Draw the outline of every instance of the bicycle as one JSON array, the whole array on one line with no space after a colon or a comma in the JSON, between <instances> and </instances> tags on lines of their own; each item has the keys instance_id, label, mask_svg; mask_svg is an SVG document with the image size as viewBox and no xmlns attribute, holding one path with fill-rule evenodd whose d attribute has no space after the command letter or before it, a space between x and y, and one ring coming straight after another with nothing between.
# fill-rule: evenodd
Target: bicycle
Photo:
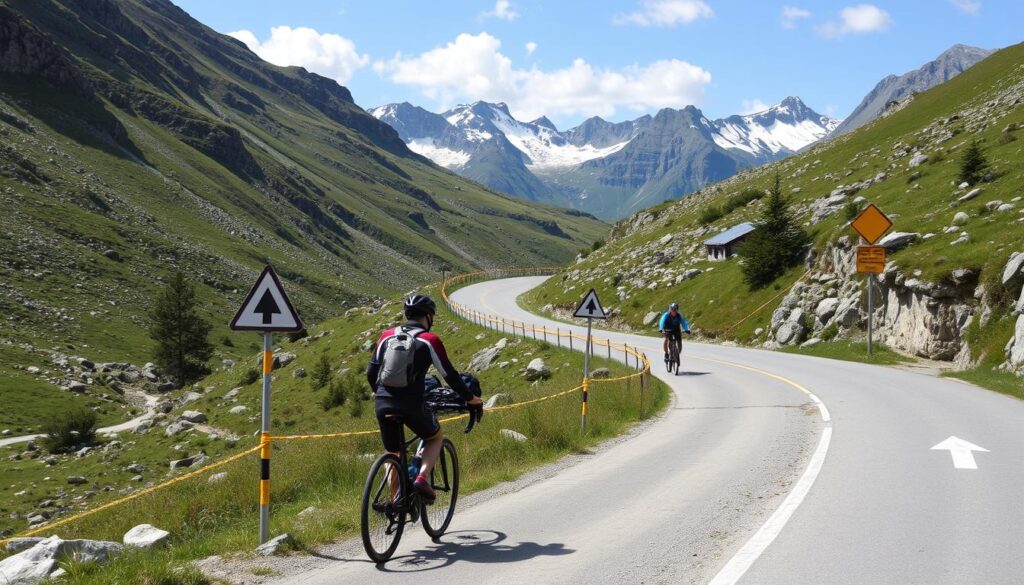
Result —
<instances>
[{"instance_id":1,"label":"bicycle","mask_svg":"<svg viewBox=\"0 0 1024 585\"><path fill-rule=\"evenodd\" d=\"M406 442L403 435L403 446L398 457L388 452L377 458L371 466L364 488L361 505L361 534L365 551L374 562L379 564L388 561L397 548L407 522L412 524L421 519L424 530L434 540L445 533L453 517L458 494L459 482L458 456L454 445L447 437L443 439L441 453L430 474L430 482L437 495L432 503L427 502L411 487L416 474L410 477L410 451L414 460L419 461L424 447L424 440L418 435ZM470 433L479 418L463 403L451 402L434 403L427 401L428 406L435 414L470 412L469 422L463 432ZM401 423L400 415L389 415L387 419Z\"/></svg>"},{"instance_id":2,"label":"bicycle","mask_svg":"<svg viewBox=\"0 0 1024 585\"><path fill-rule=\"evenodd\" d=\"M674 335L670 335L668 346L669 346L669 354L665 361L668 374L675 372L677 376L680 362L681 344L681 337L677 337Z\"/></svg>"}]
</instances>

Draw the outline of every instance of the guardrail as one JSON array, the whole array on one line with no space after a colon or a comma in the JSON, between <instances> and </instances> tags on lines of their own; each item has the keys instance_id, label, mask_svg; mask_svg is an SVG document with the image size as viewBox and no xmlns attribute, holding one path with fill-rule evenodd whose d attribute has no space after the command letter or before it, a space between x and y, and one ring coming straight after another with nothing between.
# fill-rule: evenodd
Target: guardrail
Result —
<instances>
[{"instance_id":1,"label":"guardrail","mask_svg":"<svg viewBox=\"0 0 1024 585\"><path fill-rule=\"evenodd\" d=\"M114 508L179 483L196 478L247 456L264 454L273 441L297 441L335 439L379 434L379 429L373 429L332 433L273 435L261 437L261 443L253 447L231 455L201 468L95 507L4 539L0 539L0 547L13 539L35 536L52 531L103 511ZM528 337L527 332L532 332L535 339L548 339L549 335L554 338L560 348L563 339L567 341L567 347L573 350L573 340L579 340L581 350L586 338L567 331L553 330L485 315L451 301L447 293L447 288L455 284L478 280L527 274L551 274L555 269L527 269L485 271L460 275L445 279L441 285L441 295L445 303L452 312L486 327L512 334ZM588 383L605 383L638 380L640 388L640 409L643 414L644 390L649 382L650 362L644 354L635 348L605 340L603 344L595 337L593 345L608 347L608 357L613 357L613 352L621 352L627 365L633 357L634 373L613 378L584 379L582 385L552 394L508 405L489 408L487 412L500 412L521 408L587 390ZM469 415L464 414L441 419L442 424L463 419Z\"/></svg>"}]
</instances>

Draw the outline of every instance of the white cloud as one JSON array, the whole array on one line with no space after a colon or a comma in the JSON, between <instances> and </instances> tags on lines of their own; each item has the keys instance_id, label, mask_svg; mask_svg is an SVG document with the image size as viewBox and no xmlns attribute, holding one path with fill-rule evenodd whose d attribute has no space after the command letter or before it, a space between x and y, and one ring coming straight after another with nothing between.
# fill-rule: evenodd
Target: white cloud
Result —
<instances>
[{"instance_id":1,"label":"white cloud","mask_svg":"<svg viewBox=\"0 0 1024 585\"><path fill-rule=\"evenodd\" d=\"M981 9L981 4L980 0L949 0L952 5L966 14L975 15L979 14Z\"/></svg>"},{"instance_id":2,"label":"white cloud","mask_svg":"<svg viewBox=\"0 0 1024 585\"><path fill-rule=\"evenodd\" d=\"M840 12L840 21L829 21L817 27L817 31L823 36L829 38L840 38L850 34L864 34L884 31L891 25L892 19L888 12L872 4L859 4L854 6L845 7Z\"/></svg>"},{"instance_id":3,"label":"white cloud","mask_svg":"<svg viewBox=\"0 0 1024 585\"><path fill-rule=\"evenodd\" d=\"M758 113L768 110L771 106L767 104L757 97L752 100L743 100L743 106L740 115L746 115Z\"/></svg>"},{"instance_id":4,"label":"white cloud","mask_svg":"<svg viewBox=\"0 0 1024 585\"><path fill-rule=\"evenodd\" d=\"M612 21L616 24L633 24L648 27L652 26L669 27L692 22L701 18L711 18L714 13L710 6L703 0L643 0L641 10L630 13L616 15Z\"/></svg>"},{"instance_id":5,"label":"white cloud","mask_svg":"<svg viewBox=\"0 0 1024 585\"><path fill-rule=\"evenodd\" d=\"M359 54L353 42L339 35L330 33L320 33L312 28L300 27L277 26L272 28L270 38L262 42L251 31L245 30L226 33L242 42L263 59L278 66L301 66L311 71L334 79L343 84L349 80L355 71L369 64L369 56Z\"/></svg>"},{"instance_id":6,"label":"white cloud","mask_svg":"<svg viewBox=\"0 0 1024 585\"><path fill-rule=\"evenodd\" d=\"M497 0L492 10L482 13L480 16L484 18L491 17L497 18L501 20L506 20L511 21L516 19L520 15L512 9L512 6L510 0Z\"/></svg>"},{"instance_id":7,"label":"white cloud","mask_svg":"<svg viewBox=\"0 0 1024 585\"><path fill-rule=\"evenodd\" d=\"M532 55L534 53L538 46L536 42L526 42L525 48L528 55Z\"/></svg>"},{"instance_id":8,"label":"white cloud","mask_svg":"<svg viewBox=\"0 0 1024 585\"><path fill-rule=\"evenodd\" d=\"M474 35L464 33L448 44L416 56L406 57L400 54L389 60L375 62L374 70L396 83L418 87L423 94L445 108L457 100L470 101L481 100L506 102L519 119L533 119L542 115L614 115L619 107L640 111L651 108L676 107L701 103L705 88L711 81L711 74L700 67L675 59L657 61L644 65L637 64L614 70L595 67L582 59L575 59L569 67L548 71L536 68L516 69L509 58L500 52L501 41L486 33Z\"/></svg>"},{"instance_id":9,"label":"white cloud","mask_svg":"<svg viewBox=\"0 0 1024 585\"><path fill-rule=\"evenodd\" d=\"M796 28L799 20L807 18L813 15L810 11L792 6L784 6L782 10L781 26L786 29L792 29Z\"/></svg>"}]
</instances>

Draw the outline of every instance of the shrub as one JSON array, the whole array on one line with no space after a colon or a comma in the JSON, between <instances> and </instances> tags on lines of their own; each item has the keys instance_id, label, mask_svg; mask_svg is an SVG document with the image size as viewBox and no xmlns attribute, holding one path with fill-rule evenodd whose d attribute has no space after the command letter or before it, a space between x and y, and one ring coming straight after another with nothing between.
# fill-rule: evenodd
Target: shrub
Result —
<instances>
[{"instance_id":1,"label":"shrub","mask_svg":"<svg viewBox=\"0 0 1024 585\"><path fill-rule=\"evenodd\" d=\"M360 418L363 414L364 410L364 401L358 397L354 397L349 404L349 413L351 417L356 419Z\"/></svg>"},{"instance_id":2,"label":"shrub","mask_svg":"<svg viewBox=\"0 0 1024 585\"><path fill-rule=\"evenodd\" d=\"M725 202L722 209L723 215L727 215L736 209L747 205L754 201L761 199L765 194L764 190L753 188L748 188L739 193L731 196Z\"/></svg>"},{"instance_id":3,"label":"shrub","mask_svg":"<svg viewBox=\"0 0 1024 585\"><path fill-rule=\"evenodd\" d=\"M328 354L322 354L319 360L313 368L311 374L311 383L314 389L318 389L322 388L330 383L333 376L332 368Z\"/></svg>"},{"instance_id":4,"label":"shrub","mask_svg":"<svg viewBox=\"0 0 1024 585\"><path fill-rule=\"evenodd\" d=\"M1004 133L1000 135L998 140L998 144L1002 145L1006 145L1011 143L1015 141L1016 137L1011 133Z\"/></svg>"},{"instance_id":5,"label":"shrub","mask_svg":"<svg viewBox=\"0 0 1024 585\"><path fill-rule=\"evenodd\" d=\"M594 241L591 247L592 251L595 251L601 248L605 243L605 241L601 239L597 239L599 240Z\"/></svg>"},{"instance_id":6,"label":"shrub","mask_svg":"<svg viewBox=\"0 0 1024 585\"><path fill-rule=\"evenodd\" d=\"M989 165L984 153L980 145L975 139L964 152L961 159L958 182L966 182L973 185L980 181Z\"/></svg>"},{"instance_id":7,"label":"shrub","mask_svg":"<svg viewBox=\"0 0 1024 585\"><path fill-rule=\"evenodd\" d=\"M851 201L852 202L848 202L844 208L844 216L847 221L851 221L856 218L859 213L861 212L860 205Z\"/></svg>"},{"instance_id":8,"label":"shrub","mask_svg":"<svg viewBox=\"0 0 1024 585\"><path fill-rule=\"evenodd\" d=\"M716 206L709 206L703 210L697 221L702 225L707 225L716 221L724 216L724 214L720 208Z\"/></svg>"},{"instance_id":9,"label":"shrub","mask_svg":"<svg viewBox=\"0 0 1024 585\"><path fill-rule=\"evenodd\" d=\"M85 443L91 443L95 437L97 416L95 412L85 407L79 407L70 411L62 418L56 418L50 419L43 425L42 432L44 436L40 440L41 445L51 453L65 452L78 445Z\"/></svg>"},{"instance_id":10,"label":"shrub","mask_svg":"<svg viewBox=\"0 0 1024 585\"><path fill-rule=\"evenodd\" d=\"M260 376L259 371L255 368L250 368L244 371L239 381L239 386L247 386L255 382Z\"/></svg>"},{"instance_id":11,"label":"shrub","mask_svg":"<svg viewBox=\"0 0 1024 585\"><path fill-rule=\"evenodd\" d=\"M220 340L222 345L226 347L234 347L234 346L233 342L229 336L225 335Z\"/></svg>"},{"instance_id":12,"label":"shrub","mask_svg":"<svg viewBox=\"0 0 1024 585\"><path fill-rule=\"evenodd\" d=\"M339 380L335 380L330 383L326 394L321 400L321 406L325 411L345 404L347 398L344 384Z\"/></svg>"}]
</instances>

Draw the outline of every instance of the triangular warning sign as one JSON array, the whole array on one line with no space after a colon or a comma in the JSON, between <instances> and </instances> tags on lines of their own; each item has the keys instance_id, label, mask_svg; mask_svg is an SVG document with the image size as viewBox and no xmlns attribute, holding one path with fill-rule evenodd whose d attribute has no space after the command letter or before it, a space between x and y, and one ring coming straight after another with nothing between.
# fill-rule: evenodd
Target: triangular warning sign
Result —
<instances>
[{"instance_id":1,"label":"triangular warning sign","mask_svg":"<svg viewBox=\"0 0 1024 585\"><path fill-rule=\"evenodd\" d=\"M269 332L274 331L291 332L304 330L304 325L284 291L280 281L271 266L267 265L246 297L230 324L232 330Z\"/></svg>"},{"instance_id":2,"label":"triangular warning sign","mask_svg":"<svg viewBox=\"0 0 1024 585\"><path fill-rule=\"evenodd\" d=\"M594 289L590 289L574 313L575 317L599 319L606 319L607 317Z\"/></svg>"}]
</instances>

